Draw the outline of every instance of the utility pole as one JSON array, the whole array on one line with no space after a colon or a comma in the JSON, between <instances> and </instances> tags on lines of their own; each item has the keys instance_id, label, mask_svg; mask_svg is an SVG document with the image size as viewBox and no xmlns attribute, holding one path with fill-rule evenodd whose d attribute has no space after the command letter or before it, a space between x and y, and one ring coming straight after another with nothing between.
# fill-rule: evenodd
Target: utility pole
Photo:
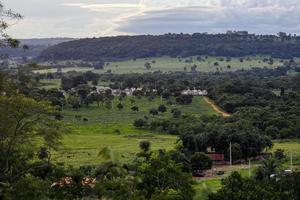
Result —
<instances>
[{"instance_id":1,"label":"utility pole","mask_svg":"<svg viewBox=\"0 0 300 200\"><path fill-rule=\"evenodd\" d=\"M290 170L293 171L293 153L291 150L290 155Z\"/></svg>"},{"instance_id":2,"label":"utility pole","mask_svg":"<svg viewBox=\"0 0 300 200\"><path fill-rule=\"evenodd\" d=\"M230 141L230 167L232 167L232 143Z\"/></svg>"},{"instance_id":3,"label":"utility pole","mask_svg":"<svg viewBox=\"0 0 300 200\"><path fill-rule=\"evenodd\" d=\"M251 160L249 158L248 162L249 161L248 165L249 164L248 168L249 170L249 177L251 177Z\"/></svg>"}]
</instances>

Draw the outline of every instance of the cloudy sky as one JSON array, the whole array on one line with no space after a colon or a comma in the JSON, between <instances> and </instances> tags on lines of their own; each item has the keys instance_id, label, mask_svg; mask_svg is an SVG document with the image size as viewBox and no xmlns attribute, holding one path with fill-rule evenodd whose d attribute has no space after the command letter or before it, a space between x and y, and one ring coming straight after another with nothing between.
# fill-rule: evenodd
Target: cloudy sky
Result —
<instances>
[{"instance_id":1,"label":"cloudy sky","mask_svg":"<svg viewBox=\"0 0 300 200\"><path fill-rule=\"evenodd\" d=\"M275 33L282 31L300 35L300 0L2 0L5 6L23 14L25 18L10 28L9 33L13 36L19 38L67 37L94 37L111 35L138 34L146 34L179 33L207 32L212 33L224 32L227 30L247 30L254 33Z\"/></svg>"}]
</instances>

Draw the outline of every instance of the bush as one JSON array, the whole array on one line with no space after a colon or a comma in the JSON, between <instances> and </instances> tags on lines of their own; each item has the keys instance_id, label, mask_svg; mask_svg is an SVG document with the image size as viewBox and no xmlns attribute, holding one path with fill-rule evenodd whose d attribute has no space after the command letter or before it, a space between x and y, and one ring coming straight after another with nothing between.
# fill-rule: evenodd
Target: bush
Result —
<instances>
[{"instance_id":1,"label":"bush","mask_svg":"<svg viewBox=\"0 0 300 200\"><path fill-rule=\"evenodd\" d=\"M161 105L158 107L158 111L162 113L166 112L167 111L167 107L165 105Z\"/></svg>"},{"instance_id":2,"label":"bush","mask_svg":"<svg viewBox=\"0 0 300 200\"><path fill-rule=\"evenodd\" d=\"M212 165L212 161L205 153L201 152L196 152L191 158L191 163L193 171L194 171L201 170L199 171L211 169Z\"/></svg>"},{"instance_id":3,"label":"bush","mask_svg":"<svg viewBox=\"0 0 300 200\"><path fill-rule=\"evenodd\" d=\"M138 128L145 127L147 125L147 121L143 119L138 119L134 121L134 126Z\"/></svg>"},{"instance_id":4,"label":"bush","mask_svg":"<svg viewBox=\"0 0 300 200\"><path fill-rule=\"evenodd\" d=\"M139 145L141 150L145 152L148 152L150 149L151 143L148 141L141 141Z\"/></svg>"}]
</instances>

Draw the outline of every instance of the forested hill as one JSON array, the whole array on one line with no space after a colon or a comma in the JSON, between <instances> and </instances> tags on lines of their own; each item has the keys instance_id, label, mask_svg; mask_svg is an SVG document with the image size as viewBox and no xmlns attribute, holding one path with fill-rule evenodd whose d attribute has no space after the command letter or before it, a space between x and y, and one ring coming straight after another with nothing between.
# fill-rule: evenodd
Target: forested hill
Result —
<instances>
[{"instance_id":1,"label":"forested hill","mask_svg":"<svg viewBox=\"0 0 300 200\"><path fill-rule=\"evenodd\" d=\"M258 54L263 54L270 55L277 58L283 58L300 57L300 37L292 36L283 36L279 37L274 35L231 34L201 34L197 33L192 35L186 34L169 34L157 36L146 35L136 36L125 36L109 37L82 39L63 43L50 47L42 52L39 57L40 60L83 60L92 61L103 60L107 61L162 56L182 56L201 55L224 56L237 57Z\"/></svg>"},{"instance_id":2,"label":"forested hill","mask_svg":"<svg viewBox=\"0 0 300 200\"><path fill-rule=\"evenodd\" d=\"M73 38L42 38L38 39L21 39L19 40L21 45L26 45L29 47L25 52L23 48L16 48L4 47L0 48L0 55L7 55L10 57L36 57L44 50L53 45L56 45L63 42L67 42L75 39Z\"/></svg>"}]
</instances>

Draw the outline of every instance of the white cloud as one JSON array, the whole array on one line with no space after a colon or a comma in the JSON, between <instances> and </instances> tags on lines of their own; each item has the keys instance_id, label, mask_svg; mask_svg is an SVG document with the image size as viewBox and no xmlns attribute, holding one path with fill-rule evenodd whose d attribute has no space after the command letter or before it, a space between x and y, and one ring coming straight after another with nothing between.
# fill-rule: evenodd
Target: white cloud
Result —
<instances>
[{"instance_id":1,"label":"white cloud","mask_svg":"<svg viewBox=\"0 0 300 200\"><path fill-rule=\"evenodd\" d=\"M139 4L122 3L106 4L95 4L77 3L67 3L62 5L66 6L70 6L79 7L85 9L87 9L91 11L104 11L116 9L135 9L140 8L143 6Z\"/></svg>"},{"instance_id":2,"label":"white cloud","mask_svg":"<svg viewBox=\"0 0 300 200\"><path fill-rule=\"evenodd\" d=\"M21 38L28 37L47 37L66 36L81 37L124 34L160 34L170 32L185 32L189 33L196 32L223 32L230 29L239 30L246 30L257 33L274 33L283 31L300 34L300 0L41 0L3 0L4 4L26 16L20 23L12 28L10 32L13 36Z\"/></svg>"},{"instance_id":3,"label":"white cloud","mask_svg":"<svg viewBox=\"0 0 300 200\"><path fill-rule=\"evenodd\" d=\"M238 30L248 30L257 33L275 33L280 31L284 31L300 34L300 0L288 0L284 1L280 0L202 0L195 1L181 0L175 2L167 0L163 2L157 0L145 0L140 2L145 5L146 9L139 13L130 16L117 19L115 22L116 31L134 34L146 34L144 33L158 34L170 32L185 32L189 33L198 32L224 32L231 29ZM159 6L159 1L162 4Z\"/></svg>"}]
</instances>

